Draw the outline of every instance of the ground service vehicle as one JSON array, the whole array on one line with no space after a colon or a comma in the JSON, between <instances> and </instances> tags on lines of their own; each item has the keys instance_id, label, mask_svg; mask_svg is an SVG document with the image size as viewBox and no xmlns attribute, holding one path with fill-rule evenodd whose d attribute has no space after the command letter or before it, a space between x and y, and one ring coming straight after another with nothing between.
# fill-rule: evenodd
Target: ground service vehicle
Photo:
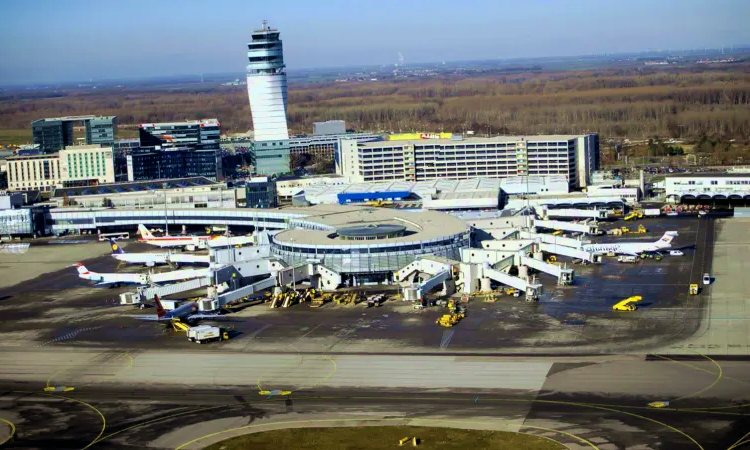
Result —
<instances>
[{"instance_id":1,"label":"ground service vehicle","mask_svg":"<svg viewBox=\"0 0 750 450\"><path fill-rule=\"evenodd\" d=\"M661 215L661 213L660 209L656 208L651 208L649 209L644 209L644 215L647 217L657 217Z\"/></svg>"},{"instance_id":2,"label":"ground service vehicle","mask_svg":"<svg viewBox=\"0 0 750 450\"><path fill-rule=\"evenodd\" d=\"M684 256L684 254L682 251L678 250L672 250L669 252L670 256Z\"/></svg>"},{"instance_id":3,"label":"ground service vehicle","mask_svg":"<svg viewBox=\"0 0 750 450\"><path fill-rule=\"evenodd\" d=\"M637 259L635 256L619 256L618 258L618 262L623 263L636 263Z\"/></svg>"},{"instance_id":4,"label":"ground service vehicle","mask_svg":"<svg viewBox=\"0 0 750 450\"><path fill-rule=\"evenodd\" d=\"M613 306L613 310L618 311L635 311L637 308L635 303L636 303L642 300L642 296L632 296L621 301L614 305Z\"/></svg>"},{"instance_id":5,"label":"ground service vehicle","mask_svg":"<svg viewBox=\"0 0 750 450\"><path fill-rule=\"evenodd\" d=\"M690 284L689 289L690 296L691 295L698 295L699 291L699 287L698 284Z\"/></svg>"},{"instance_id":6,"label":"ground service vehicle","mask_svg":"<svg viewBox=\"0 0 750 450\"><path fill-rule=\"evenodd\" d=\"M704 285L710 285L711 283L711 279L709 274L707 273L706 272L703 276L702 281Z\"/></svg>"},{"instance_id":7,"label":"ground service vehicle","mask_svg":"<svg viewBox=\"0 0 750 450\"><path fill-rule=\"evenodd\" d=\"M444 327L449 328L455 325L462 319L466 316L462 313L455 314L447 314L440 317L435 323Z\"/></svg>"},{"instance_id":8,"label":"ground service vehicle","mask_svg":"<svg viewBox=\"0 0 750 450\"><path fill-rule=\"evenodd\" d=\"M199 325L201 326L190 327L187 331L187 337L192 342L196 342L200 344L218 340L228 340L229 336L228 332L222 328L208 325Z\"/></svg>"}]
</instances>

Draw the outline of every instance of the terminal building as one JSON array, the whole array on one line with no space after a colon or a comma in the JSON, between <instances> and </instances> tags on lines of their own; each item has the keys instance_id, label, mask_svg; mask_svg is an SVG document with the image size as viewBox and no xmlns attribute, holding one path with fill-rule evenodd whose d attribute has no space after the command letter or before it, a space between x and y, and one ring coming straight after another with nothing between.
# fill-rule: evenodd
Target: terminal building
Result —
<instances>
[{"instance_id":1,"label":"terminal building","mask_svg":"<svg viewBox=\"0 0 750 450\"><path fill-rule=\"evenodd\" d=\"M448 140L442 136L427 135L418 140L392 140L362 143L351 140L340 140L340 158L336 164L336 172L354 182L408 181L419 181L441 179L463 179L477 177L503 178L515 176L546 176L559 175L565 177L571 187L582 188L590 185L590 173L598 167L599 143L598 134L585 135L519 136L504 136L481 138L452 135Z\"/></svg>"},{"instance_id":2,"label":"terminal building","mask_svg":"<svg viewBox=\"0 0 750 450\"><path fill-rule=\"evenodd\" d=\"M113 160L113 152L111 147L102 147L98 145L88 145L86 146L70 146L56 153L8 157L6 161L8 177L8 189L12 191L31 190L50 191L59 187L86 186L114 182L115 176Z\"/></svg>"},{"instance_id":3,"label":"terminal building","mask_svg":"<svg viewBox=\"0 0 750 450\"><path fill-rule=\"evenodd\" d=\"M57 151L75 144L73 125L78 122L83 122L85 129L85 145L93 145L112 146L116 138L117 130L117 116L70 116L68 117L38 119L31 123L34 144L38 144L43 151Z\"/></svg>"},{"instance_id":4,"label":"terminal building","mask_svg":"<svg viewBox=\"0 0 750 450\"><path fill-rule=\"evenodd\" d=\"M725 202L746 205L750 200L750 174L746 173L681 173L669 175L665 178L665 193L667 201L673 203L698 202Z\"/></svg>"}]
</instances>

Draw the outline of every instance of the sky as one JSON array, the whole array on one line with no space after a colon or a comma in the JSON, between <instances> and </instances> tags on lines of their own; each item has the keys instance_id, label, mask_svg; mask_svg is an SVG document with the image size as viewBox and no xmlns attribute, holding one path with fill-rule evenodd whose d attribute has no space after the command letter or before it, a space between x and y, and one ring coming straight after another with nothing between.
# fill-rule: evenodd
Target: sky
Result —
<instances>
[{"instance_id":1,"label":"sky","mask_svg":"<svg viewBox=\"0 0 750 450\"><path fill-rule=\"evenodd\" d=\"M359 66L396 63L400 51L408 63L581 55L665 49L706 48L750 44L750 1L746 0L403 0L214 0L210 1L182 0L50 0L16 1L0 1L0 84L23 84L210 73L244 72L247 46L252 30L260 27L263 18L281 32L288 72L308 68Z\"/></svg>"}]
</instances>

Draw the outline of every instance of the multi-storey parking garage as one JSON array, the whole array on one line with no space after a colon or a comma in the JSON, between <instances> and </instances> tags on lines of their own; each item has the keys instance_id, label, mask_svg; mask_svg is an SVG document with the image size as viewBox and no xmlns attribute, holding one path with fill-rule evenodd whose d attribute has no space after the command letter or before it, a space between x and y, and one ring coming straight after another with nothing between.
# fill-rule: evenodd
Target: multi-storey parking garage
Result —
<instances>
[{"instance_id":1,"label":"multi-storey parking garage","mask_svg":"<svg viewBox=\"0 0 750 450\"><path fill-rule=\"evenodd\" d=\"M271 252L286 262L295 264L316 261L328 268L342 274L345 280L354 284L371 281L387 280L391 273L409 264L420 256L436 255L460 261L460 250L470 246L470 228L465 222L449 215L437 212L413 213L395 210L363 207L351 207L330 205L311 208L317 213L304 219L329 228L314 230L298 228L282 231L271 238Z\"/></svg>"}]
</instances>

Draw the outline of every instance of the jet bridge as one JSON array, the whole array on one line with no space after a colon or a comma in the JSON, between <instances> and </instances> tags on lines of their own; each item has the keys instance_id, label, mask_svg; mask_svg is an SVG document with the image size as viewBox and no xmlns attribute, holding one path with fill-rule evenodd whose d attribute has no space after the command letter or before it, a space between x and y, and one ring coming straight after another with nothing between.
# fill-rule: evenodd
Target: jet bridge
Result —
<instances>
[{"instance_id":1,"label":"jet bridge","mask_svg":"<svg viewBox=\"0 0 750 450\"><path fill-rule=\"evenodd\" d=\"M287 285L306 280L310 280L313 287L325 290L335 290L338 286L342 284L342 278L339 273L325 267L321 264L316 262L311 262L283 268L278 271L276 278L278 282L277 286Z\"/></svg>"},{"instance_id":2,"label":"jet bridge","mask_svg":"<svg viewBox=\"0 0 750 450\"><path fill-rule=\"evenodd\" d=\"M596 263L601 261L601 256L596 254L579 249L569 247L562 245L549 244L545 243L541 243L539 246L539 250L557 255L561 255L579 259L587 262Z\"/></svg>"},{"instance_id":3,"label":"jet bridge","mask_svg":"<svg viewBox=\"0 0 750 450\"><path fill-rule=\"evenodd\" d=\"M574 232L579 232L591 235L599 235L598 223L578 223L553 220L545 220L535 219L532 226L536 228L541 227L556 230L564 230Z\"/></svg>"},{"instance_id":4,"label":"jet bridge","mask_svg":"<svg viewBox=\"0 0 750 450\"><path fill-rule=\"evenodd\" d=\"M587 218L601 220L607 219L608 215L608 211L604 210L569 209L555 209L541 208L541 215L542 217L551 219L556 217L559 218L585 219Z\"/></svg>"},{"instance_id":5,"label":"jet bridge","mask_svg":"<svg viewBox=\"0 0 750 450\"><path fill-rule=\"evenodd\" d=\"M518 256L519 266L524 265L549 274L556 277L558 281L558 285L568 285L572 284L574 277L574 269L564 268L558 265L548 263L539 259L525 256Z\"/></svg>"},{"instance_id":6,"label":"jet bridge","mask_svg":"<svg viewBox=\"0 0 750 450\"><path fill-rule=\"evenodd\" d=\"M528 282L521 278L510 275L500 270L495 269L488 263L481 264L467 263L461 263L461 271L465 280L464 285L463 292L469 294L474 291L478 290L481 280L491 279L508 286L514 287L520 291L525 292L527 301L537 301L543 291L543 287L540 283Z\"/></svg>"},{"instance_id":7,"label":"jet bridge","mask_svg":"<svg viewBox=\"0 0 750 450\"><path fill-rule=\"evenodd\" d=\"M585 244L590 243L589 240L584 241L578 239L560 236L554 236L550 234L540 233L535 233L527 231L520 231L519 234L520 238L525 239L530 239L536 242L566 246L571 248L580 249Z\"/></svg>"},{"instance_id":8,"label":"jet bridge","mask_svg":"<svg viewBox=\"0 0 750 450\"><path fill-rule=\"evenodd\" d=\"M443 285L443 295L451 295L455 290L454 273L454 269L460 262L437 256L427 256L419 259L411 263L394 273L394 280L401 282L405 282L413 281L419 273L425 273L431 275L429 279L420 283L412 283L402 289L403 299L412 301L423 300L425 294L442 283Z\"/></svg>"}]
</instances>

